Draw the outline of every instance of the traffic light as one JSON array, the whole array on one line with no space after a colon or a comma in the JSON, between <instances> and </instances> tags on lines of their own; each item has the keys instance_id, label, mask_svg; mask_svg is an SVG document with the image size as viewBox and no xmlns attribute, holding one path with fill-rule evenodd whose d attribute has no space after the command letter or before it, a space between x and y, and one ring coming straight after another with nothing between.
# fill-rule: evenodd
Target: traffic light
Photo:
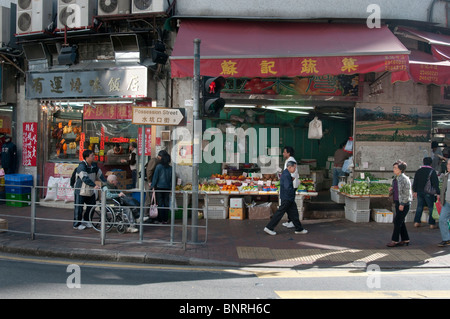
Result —
<instances>
[{"instance_id":1,"label":"traffic light","mask_svg":"<svg viewBox=\"0 0 450 319\"><path fill-rule=\"evenodd\" d=\"M215 77L203 76L202 81L202 93L203 101L202 99L203 109L203 115L206 117L219 117L220 111L224 108L225 104L225 100L220 97L220 92L225 86L226 81L224 77Z\"/></svg>"}]
</instances>

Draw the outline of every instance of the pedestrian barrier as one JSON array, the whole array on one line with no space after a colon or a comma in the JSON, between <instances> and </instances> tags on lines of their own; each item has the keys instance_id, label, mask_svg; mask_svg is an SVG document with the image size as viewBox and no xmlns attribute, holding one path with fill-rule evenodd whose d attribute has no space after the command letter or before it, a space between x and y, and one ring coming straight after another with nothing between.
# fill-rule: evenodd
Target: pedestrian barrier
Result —
<instances>
[{"instance_id":1,"label":"pedestrian barrier","mask_svg":"<svg viewBox=\"0 0 450 319\"><path fill-rule=\"evenodd\" d=\"M55 236L53 237L101 241L101 246L109 242L125 242L130 241L142 243L181 244L185 250L187 244L203 244L207 242L208 228L208 219L206 218L199 222L200 218L207 215L202 208L190 207L192 192L182 191L173 192L162 190L155 190L155 192L170 192L170 205L166 208L169 212L169 219L167 223L158 223L146 221L141 217L135 224L138 232L124 234L127 228L131 226L131 222L124 210L132 209L139 210L139 216L148 216L149 206L145 206L144 201L145 196L151 196L151 191L141 190L136 190L139 196L139 206L128 206L107 202L105 192L99 188L96 195L97 201L95 206L80 205L75 202L65 203L61 201L48 202L40 199L37 195L48 191L49 187L29 185L7 185L11 188L20 186L21 191L17 194L12 194L5 196L0 196L0 220L6 220L6 223L0 223L0 233L5 232L17 233L30 235L30 239L35 240L37 236ZM85 221L88 227L95 226L86 231L73 228L75 216L74 210L76 206L81 206L84 211L89 210L93 220ZM57 187L72 192L75 189L68 187ZM117 190L125 193L130 190ZM192 235L189 241L189 231ZM160 206L157 211L162 211Z\"/></svg>"}]
</instances>

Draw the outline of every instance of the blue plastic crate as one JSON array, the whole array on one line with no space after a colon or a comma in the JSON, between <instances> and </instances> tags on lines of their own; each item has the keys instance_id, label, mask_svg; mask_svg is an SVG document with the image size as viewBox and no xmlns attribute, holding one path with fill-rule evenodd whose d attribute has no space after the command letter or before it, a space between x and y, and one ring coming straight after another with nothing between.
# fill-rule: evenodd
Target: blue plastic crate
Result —
<instances>
[{"instance_id":1,"label":"blue plastic crate","mask_svg":"<svg viewBox=\"0 0 450 319\"><path fill-rule=\"evenodd\" d=\"M132 195L133 198L140 202L140 192L133 192ZM146 193L144 193L144 203L145 201Z\"/></svg>"},{"instance_id":2,"label":"blue plastic crate","mask_svg":"<svg viewBox=\"0 0 450 319\"><path fill-rule=\"evenodd\" d=\"M7 193L16 194L20 194L31 193L31 188L33 185L33 177L32 175L24 174L6 174L5 177L5 192ZM27 186L25 187L20 187L22 186Z\"/></svg>"},{"instance_id":3,"label":"blue plastic crate","mask_svg":"<svg viewBox=\"0 0 450 319\"><path fill-rule=\"evenodd\" d=\"M33 184L33 177L32 175L24 174L6 174L5 177L5 185L28 185L32 186Z\"/></svg>"}]
</instances>

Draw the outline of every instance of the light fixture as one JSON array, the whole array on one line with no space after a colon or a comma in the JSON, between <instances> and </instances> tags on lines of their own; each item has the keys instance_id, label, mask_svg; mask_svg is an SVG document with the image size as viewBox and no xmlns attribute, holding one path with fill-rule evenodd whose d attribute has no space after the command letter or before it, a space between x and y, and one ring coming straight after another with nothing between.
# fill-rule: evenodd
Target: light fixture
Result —
<instances>
[{"instance_id":1,"label":"light fixture","mask_svg":"<svg viewBox=\"0 0 450 319\"><path fill-rule=\"evenodd\" d=\"M225 105L225 108L256 108L256 105L235 105L231 104L229 105Z\"/></svg>"},{"instance_id":2,"label":"light fixture","mask_svg":"<svg viewBox=\"0 0 450 319\"><path fill-rule=\"evenodd\" d=\"M301 109L306 110L313 109L316 107L312 106L303 106L285 105L268 105L265 107L270 108L274 108L291 109Z\"/></svg>"},{"instance_id":3,"label":"light fixture","mask_svg":"<svg viewBox=\"0 0 450 319\"><path fill-rule=\"evenodd\" d=\"M309 115L309 112L300 111L296 111L288 110L288 113L293 113L302 114Z\"/></svg>"}]
</instances>

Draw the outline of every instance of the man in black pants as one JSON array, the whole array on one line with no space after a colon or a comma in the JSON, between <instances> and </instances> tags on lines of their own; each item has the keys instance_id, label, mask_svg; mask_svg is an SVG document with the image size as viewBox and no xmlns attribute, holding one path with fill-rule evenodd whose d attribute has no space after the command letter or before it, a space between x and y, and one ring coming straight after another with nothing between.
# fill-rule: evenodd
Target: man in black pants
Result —
<instances>
[{"instance_id":1,"label":"man in black pants","mask_svg":"<svg viewBox=\"0 0 450 319\"><path fill-rule=\"evenodd\" d=\"M309 232L303 228L301 223L299 219L298 209L295 200L295 194L296 190L293 186L293 183L291 175L295 171L297 166L296 162L290 161L286 164L287 168L283 172L280 179L280 194L281 204L267 225L264 229L265 232L270 235L276 235L274 229L280 221L284 214L287 213L289 220L293 222L295 229L295 234L306 234Z\"/></svg>"}]
</instances>

